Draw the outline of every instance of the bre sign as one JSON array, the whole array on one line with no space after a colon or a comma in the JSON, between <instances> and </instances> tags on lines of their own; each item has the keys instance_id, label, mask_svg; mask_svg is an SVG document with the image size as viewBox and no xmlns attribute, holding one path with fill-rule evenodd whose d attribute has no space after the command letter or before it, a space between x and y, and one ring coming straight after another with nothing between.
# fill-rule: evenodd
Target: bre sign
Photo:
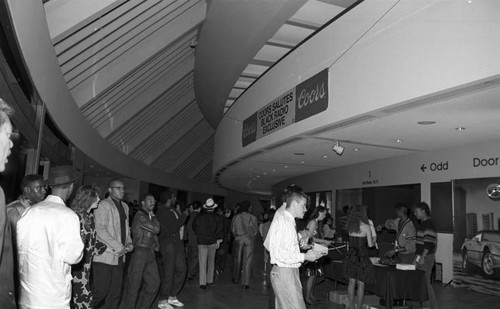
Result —
<instances>
[{"instance_id":1,"label":"bre sign","mask_svg":"<svg viewBox=\"0 0 500 309\"><path fill-rule=\"evenodd\" d=\"M294 87L263 107L243 121L242 136L242 146L244 147L267 135L277 131L289 125L308 118L327 109L328 105L328 70L325 69L314 76Z\"/></svg>"}]
</instances>

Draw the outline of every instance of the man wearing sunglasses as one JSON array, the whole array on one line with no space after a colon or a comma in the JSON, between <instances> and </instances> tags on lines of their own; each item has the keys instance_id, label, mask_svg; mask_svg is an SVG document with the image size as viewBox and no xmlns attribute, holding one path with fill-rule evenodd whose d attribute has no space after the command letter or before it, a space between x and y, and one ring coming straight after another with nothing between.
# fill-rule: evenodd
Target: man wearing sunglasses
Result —
<instances>
[{"instance_id":1,"label":"man wearing sunglasses","mask_svg":"<svg viewBox=\"0 0 500 309\"><path fill-rule=\"evenodd\" d=\"M93 271L93 291L94 295L93 306L95 308L117 309L121 300L122 286L126 253L132 251L134 247L131 240L129 224L129 207L123 200L125 196L126 189L123 182L117 179L109 181L108 188L109 197L100 201L98 208L94 210L97 238L108 246L106 250L103 254L94 256Z\"/></svg>"}]
</instances>

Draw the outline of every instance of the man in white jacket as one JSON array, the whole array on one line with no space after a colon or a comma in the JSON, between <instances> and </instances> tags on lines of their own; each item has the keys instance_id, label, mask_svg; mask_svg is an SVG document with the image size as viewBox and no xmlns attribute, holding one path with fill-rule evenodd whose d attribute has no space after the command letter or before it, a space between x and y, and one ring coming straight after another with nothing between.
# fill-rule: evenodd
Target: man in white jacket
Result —
<instances>
[{"instance_id":1,"label":"man in white jacket","mask_svg":"<svg viewBox=\"0 0 500 309\"><path fill-rule=\"evenodd\" d=\"M66 207L65 202L73 191L74 182L77 177L75 170L70 166L53 167L49 172L47 183L52 189L52 193L44 200L27 209L18 222L17 228L20 280L20 290L19 309L66 309L70 308L71 290L71 265L79 262L82 257L83 245L80 233L80 225L78 217L71 209Z\"/></svg>"}]
</instances>

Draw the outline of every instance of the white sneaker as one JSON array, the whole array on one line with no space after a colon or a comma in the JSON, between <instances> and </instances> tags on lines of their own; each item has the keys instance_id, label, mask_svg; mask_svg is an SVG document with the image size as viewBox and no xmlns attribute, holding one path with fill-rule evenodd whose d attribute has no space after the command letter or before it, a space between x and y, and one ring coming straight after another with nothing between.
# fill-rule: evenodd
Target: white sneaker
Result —
<instances>
[{"instance_id":1,"label":"white sneaker","mask_svg":"<svg viewBox=\"0 0 500 309\"><path fill-rule=\"evenodd\" d=\"M158 308L161 309L172 309L174 308L165 301L160 301L158 304Z\"/></svg>"},{"instance_id":2,"label":"white sneaker","mask_svg":"<svg viewBox=\"0 0 500 309\"><path fill-rule=\"evenodd\" d=\"M168 304L178 307L182 307L185 305L176 298L174 299L168 299Z\"/></svg>"}]
</instances>

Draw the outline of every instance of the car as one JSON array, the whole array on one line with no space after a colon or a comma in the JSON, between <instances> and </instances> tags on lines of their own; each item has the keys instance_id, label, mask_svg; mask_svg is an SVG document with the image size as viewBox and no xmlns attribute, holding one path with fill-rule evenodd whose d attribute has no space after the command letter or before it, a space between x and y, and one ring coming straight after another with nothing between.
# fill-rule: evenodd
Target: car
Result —
<instances>
[{"instance_id":1,"label":"car","mask_svg":"<svg viewBox=\"0 0 500 309\"><path fill-rule=\"evenodd\" d=\"M475 266L480 267L484 276L489 278L494 276L496 272L500 269L500 231L485 230L478 232L475 236L470 239L466 239L461 247L462 253L462 268L466 271L471 269L471 266Z\"/></svg>"}]
</instances>

